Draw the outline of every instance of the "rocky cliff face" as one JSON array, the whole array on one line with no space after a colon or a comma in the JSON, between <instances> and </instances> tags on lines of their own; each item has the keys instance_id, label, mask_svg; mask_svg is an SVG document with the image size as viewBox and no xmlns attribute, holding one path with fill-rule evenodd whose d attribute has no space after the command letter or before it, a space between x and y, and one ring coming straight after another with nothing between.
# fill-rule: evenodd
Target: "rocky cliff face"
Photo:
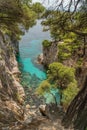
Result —
<instances>
[{"instance_id":1,"label":"rocky cliff face","mask_svg":"<svg viewBox=\"0 0 87 130\"><path fill-rule=\"evenodd\" d=\"M86 130L87 126L87 119L86 121L87 113L87 99L86 101L87 97L87 56L86 58L87 52L85 56L84 54L84 58L83 61L82 66L77 68L76 71L76 77L78 82L78 86L80 89L80 90L76 96L73 100L68 108L63 120L63 124L67 127L68 127L73 124L72 123L73 121L74 125L74 129L77 130Z\"/></svg>"},{"instance_id":2,"label":"rocky cliff face","mask_svg":"<svg viewBox=\"0 0 87 130\"><path fill-rule=\"evenodd\" d=\"M10 124L15 121L20 120L22 120L23 116L23 110L21 104L23 104L24 100L24 98L25 94L23 89L21 85L20 86L18 76L20 72L19 73L18 67L14 53L14 50L10 38L5 35L3 35L0 31L0 130L4 127L6 126L4 125Z\"/></svg>"},{"instance_id":3,"label":"rocky cliff face","mask_svg":"<svg viewBox=\"0 0 87 130\"><path fill-rule=\"evenodd\" d=\"M63 64L70 67L75 67L76 69L76 78L78 82L78 86L81 88L83 86L85 79L85 78L87 74L87 49L86 47L85 53L86 54L82 57L83 53L83 50L79 50L79 49L72 55L73 56L67 59L62 61ZM42 62L47 68L48 66L48 65L54 62L58 62L59 58L58 60L58 44L62 44L59 42L55 42L57 43L52 42L52 44L48 47L43 47L43 62ZM80 67L76 65L80 58L84 58L83 59L82 64Z\"/></svg>"},{"instance_id":4,"label":"rocky cliff face","mask_svg":"<svg viewBox=\"0 0 87 130\"><path fill-rule=\"evenodd\" d=\"M85 53L82 52L84 52L83 48L81 49L78 48L78 49L71 57L66 60L62 61L63 64L70 67L75 67L76 71L76 78L78 82L78 86L80 89L80 91L79 92L71 103L63 119L63 124L68 130L68 128L71 124L72 127L72 122L74 126L74 130L86 130L87 126L87 119L86 121L87 113L87 46L85 49ZM58 56L58 51L56 50L56 46L54 50L54 47L52 52L51 49L52 45L48 50L47 52L47 48L45 49L44 47L44 51L43 55L44 53L45 60L44 60L47 66L51 63L54 62L53 56L54 58L57 54ZM82 64L78 64L79 60L80 62ZM81 62L80 60L81 58L82 60ZM45 57L45 56L47 56L47 58ZM52 55L52 59L51 57ZM58 61L57 59L56 61ZM49 61L46 61L47 60Z\"/></svg>"},{"instance_id":5,"label":"rocky cliff face","mask_svg":"<svg viewBox=\"0 0 87 130\"><path fill-rule=\"evenodd\" d=\"M46 65L46 67L53 62L59 61L58 60L58 46L57 48L58 42L56 42L54 43L53 41L51 45L47 47L43 47L43 63L45 67Z\"/></svg>"}]
</instances>

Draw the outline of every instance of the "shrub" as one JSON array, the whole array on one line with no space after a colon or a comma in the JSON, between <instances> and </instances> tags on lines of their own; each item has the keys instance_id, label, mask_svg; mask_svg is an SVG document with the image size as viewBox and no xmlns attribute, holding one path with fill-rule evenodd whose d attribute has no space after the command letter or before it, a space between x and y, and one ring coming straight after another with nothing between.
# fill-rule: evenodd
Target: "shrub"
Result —
<instances>
[{"instance_id":1,"label":"shrub","mask_svg":"<svg viewBox=\"0 0 87 130\"><path fill-rule=\"evenodd\" d=\"M53 83L58 87L59 85L62 89L67 87L70 82L73 82L74 78L75 80L75 76L74 72L75 74L75 69L70 67L65 66L61 63L57 62L55 62L49 65L48 76L48 80L52 83Z\"/></svg>"},{"instance_id":2,"label":"shrub","mask_svg":"<svg viewBox=\"0 0 87 130\"><path fill-rule=\"evenodd\" d=\"M77 82L75 80L69 84L67 88L62 91L62 103L68 107L68 106L72 100L73 100L77 93L78 93L79 89L77 86Z\"/></svg>"},{"instance_id":3,"label":"shrub","mask_svg":"<svg viewBox=\"0 0 87 130\"><path fill-rule=\"evenodd\" d=\"M44 47L48 47L51 46L52 43L50 41L46 40L45 39L42 43L42 44Z\"/></svg>"},{"instance_id":4,"label":"shrub","mask_svg":"<svg viewBox=\"0 0 87 130\"><path fill-rule=\"evenodd\" d=\"M44 93L49 91L50 90L50 86L51 86L49 82L46 80L44 80L36 90L36 93L40 95L44 95Z\"/></svg>"}]
</instances>

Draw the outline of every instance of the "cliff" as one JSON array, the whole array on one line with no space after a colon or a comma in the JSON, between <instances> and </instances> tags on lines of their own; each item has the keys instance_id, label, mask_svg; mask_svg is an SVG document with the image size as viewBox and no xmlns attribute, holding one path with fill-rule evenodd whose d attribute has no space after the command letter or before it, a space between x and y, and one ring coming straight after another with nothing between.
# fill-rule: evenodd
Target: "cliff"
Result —
<instances>
[{"instance_id":1,"label":"cliff","mask_svg":"<svg viewBox=\"0 0 87 130\"><path fill-rule=\"evenodd\" d=\"M43 63L45 67L46 65L46 67L50 64L54 62L58 61L58 49L57 45L58 47L58 42L52 42L50 46L46 47L43 46Z\"/></svg>"},{"instance_id":2,"label":"cliff","mask_svg":"<svg viewBox=\"0 0 87 130\"><path fill-rule=\"evenodd\" d=\"M74 51L70 57L65 59L61 61L60 61L59 54L59 50L58 45L60 45L64 42L53 42L49 45L51 46L44 47L43 45L43 58L40 59L44 60L41 62L45 65L44 66L48 67L49 65L50 64L54 62L62 62L64 65L71 67L75 67L76 71L76 78L78 82L78 86L81 88L83 85L85 81L85 78L87 74L87 53L83 56L83 50L80 48L79 48L75 51ZM87 52L87 48L86 48L85 52ZM66 52L66 48L65 50L62 50ZM68 54L68 51L67 52Z\"/></svg>"},{"instance_id":3,"label":"cliff","mask_svg":"<svg viewBox=\"0 0 87 130\"><path fill-rule=\"evenodd\" d=\"M78 93L75 97L70 104L69 107L68 107L67 112L65 114L64 118L63 117L62 124L68 129L68 127L70 127L70 126L74 125L74 130L77 130L78 129L78 130L86 130L87 129L87 120L86 120L86 117L87 117L87 47L85 48L85 53L84 53L84 50L82 46L81 48L77 48L77 50L76 51L74 51L74 53L72 53L72 55L70 55L70 57L67 58L68 58L61 61L65 65L70 67L74 67L76 69L76 73L75 73L76 74L76 78L78 82L78 87L80 88L80 90ZM45 55L43 57L47 56L48 59L48 56L49 56L49 60L45 58L44 62L45 61L45 65L47 65L48 66L50 63L54 62L54 60L53 57L55 57L57 55L59 57L59 53L58 52L60 51L58 50L59 49L58 46L54 46L55 47L55 49L53 47L54 51L53 50L51 51L51 49L53 45L49 47L49 50L47 51L48 48L44 48L44 53L43 54ZM65 45L66 48L64 48L65 50L64 51L68 53L67 49L66 49L67 48ZM60 62L59 58L56 61L59 61ZM45 61L45 60L48 60L48 61ZM65 55L65 56L67 56ZM57 48L57 49L56 49ZM50 50L50 51L49 50ZM56 51L55 51L56 50ZM61 51L62 52L62 51ZM55 53L56 52L56 53ZM64 56L64 55L63 55ZM51 57L52 57L52 58ZM50 60L50 61L49 61Z\"/></svg>"},{"instance_id":4,"label":"cliff","mask_svg":"<svg viewBox=\"0 0 87 130\"><path fill-rule=\"evenodd\" d=\"M73 100L68 108L63 120L63 125L66 127L68 127L73 124L72 123L74 124L74 129L77 130L86 130L87 128L87 117L86 119L87 115L87 75L85 75L85 78L84 83L81 90L80 90L76 96Z\"/></svg>"},{"instance_id":5,"label":"cliff","mask_svg":"<svg viewBox=\"0 0 87 130\"><path fill-rule=\"evenodd\" d=\"M19 79L18 77L20 73L18 69L18 67L14 52L14 49L12 45L13 45L11 40L10 39L7 35L3 35L0 31L0 130L4 127L8 125L12 124L12 122L17 122L15 121L19 120L21 121L23 117L23 112L22 105L24 101L25 94L23 89L21 85L19 83Z\"/></svg>"}]
</instances>

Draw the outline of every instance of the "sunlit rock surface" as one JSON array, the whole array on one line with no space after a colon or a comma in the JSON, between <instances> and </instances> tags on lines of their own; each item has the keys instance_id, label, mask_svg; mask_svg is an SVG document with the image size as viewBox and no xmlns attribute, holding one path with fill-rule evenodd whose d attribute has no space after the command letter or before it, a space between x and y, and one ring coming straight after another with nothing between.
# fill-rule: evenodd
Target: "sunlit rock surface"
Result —
<instances>
[{"instance_id":1,"label":"sunlit rock surface","mask_svg":"<svg viewBox=\"0 0 87 130\"><path fill-rule=\"evenodd\" d=\"M23 104L25 95L24 91L21 85L19 84L18 79L19 72L18 67L14 53L14 50L11 43L10 38L5 35L3 35L0 31L0 130L4 127L6 126L4 125L11 124L11 123L16 121L19 120L19 121L23 120L23 111L21 103L22 104Z\"/></svg>"}]
</instances>

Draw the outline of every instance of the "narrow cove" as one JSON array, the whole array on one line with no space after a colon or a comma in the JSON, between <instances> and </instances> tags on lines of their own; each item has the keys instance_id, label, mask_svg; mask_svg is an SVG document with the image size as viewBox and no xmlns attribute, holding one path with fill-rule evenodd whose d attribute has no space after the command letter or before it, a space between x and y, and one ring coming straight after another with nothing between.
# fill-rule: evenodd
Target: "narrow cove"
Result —
<instances>
[{"instance_id":1,"label":"narrow cove","mask_svg":"<svg viewBox=\"0 0 87 130\"><path fill-rule=\"evenodd\" d=\"M21 73L21 81L22 85L26 88L27 93L26 94L28 98L27 99L28 103L31 104L33 103L30 103L34 101L33 106L36 103L37 104L37 98L35 94L34 94L36 89L42 81L46 79L46 71L43 66L43 65L37 63L37 59L38 55L42 53L42 41L46 39L48 40L51 39L49 30L48 32L43 32L43 27L41 25L41 21L43 20L37 20L37 21L36 25L29 29L29 31L24 34L26 35L24 35L19 43L19 55L17 57L17 61L18 59L19 66ZM46 103L48 103L53 100L55 99L54 98L51 94L47 93L45 95ZM59 93L53 90L52 91L54 94ZM57 95L57 96L59 102L59 98L58 94ZM40 100L38 100L38 101L40 104ZM42 100L41 100L42 102L44 101ZM54 102L56 101L52 101Z\"/></svg>"},{"instance_id":2,"label":"narrow cove","mask_svg":"<svg viewBox=\"0 0 87 130\"><path fill-rule=\"evenodd\" d=\"M19 43L19 52L18 61L21 66L22 66L21 69L22 73L29 73L33 81L34 76L37 79L42 81L42 80L46 79L46 74L43 66L37 63L37 59L38 55L42 53L42 41L45 39L50 39L50 33L48 32L43 32L43 27L41 25L41 20L37 20L37 21L36 25L29 29L29 31L24 34L26 35L24 35ZM32 86L31 82L30 85L31 86ZM29 78L30 80L30 77Z\"/></svg>"}]
</instances>

